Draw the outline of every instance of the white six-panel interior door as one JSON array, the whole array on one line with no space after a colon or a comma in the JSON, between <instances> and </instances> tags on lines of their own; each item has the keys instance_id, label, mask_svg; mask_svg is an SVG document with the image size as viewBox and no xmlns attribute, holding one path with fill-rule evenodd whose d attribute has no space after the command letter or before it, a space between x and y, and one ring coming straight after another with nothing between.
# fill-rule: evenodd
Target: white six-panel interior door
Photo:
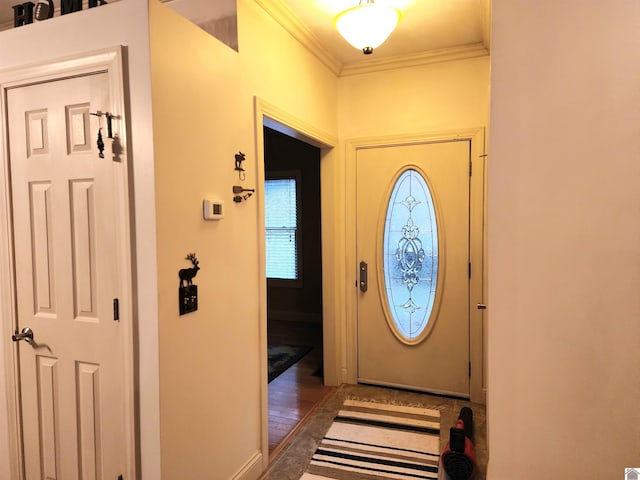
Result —
<instances>
[{"instance_id":1,"label":"white six-panel interior door","mask_svg":"<svg viewBox=\"0 0 640 480\"><path fill-rule=\"evenodd\" d=\"M6 89L6 112L8 136L8 183L11 193L10 202L16 333L31 328L34 337L16 341L16 386L22 456L21 470L27 480L44 479L81 480L128 478L133 470L131 359L131 320L128 307L129 273L123 266L129 242L122 196L126 190L122 155L113 153L114 140L109 138L105 112L112 112L110 73L93 71L24 84ZM99 139L105 144L102 154L98 145Z\"/></svg>"}]
</instances>

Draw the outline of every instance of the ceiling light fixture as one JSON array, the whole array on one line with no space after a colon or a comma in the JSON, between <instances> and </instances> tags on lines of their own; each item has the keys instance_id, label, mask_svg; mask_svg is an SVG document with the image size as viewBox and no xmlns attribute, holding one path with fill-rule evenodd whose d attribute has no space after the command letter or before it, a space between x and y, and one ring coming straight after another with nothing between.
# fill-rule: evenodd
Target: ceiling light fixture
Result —
<instances>
[{"instance_id":1,"label":"ceiling light fixture","mask_svg":"<svg viewBox=\"0 0 640 480\"><path fill-rule=\"evenodd\" d=\"M393 6L383 3L375 3L375 0L360 0L359 5L344 11L337 16L335 20L336 27L340 34L352 45L361 50L366 54L370 54L388 38L397 25L400 18L400 11Z\"/></svg>"}]
</instances>

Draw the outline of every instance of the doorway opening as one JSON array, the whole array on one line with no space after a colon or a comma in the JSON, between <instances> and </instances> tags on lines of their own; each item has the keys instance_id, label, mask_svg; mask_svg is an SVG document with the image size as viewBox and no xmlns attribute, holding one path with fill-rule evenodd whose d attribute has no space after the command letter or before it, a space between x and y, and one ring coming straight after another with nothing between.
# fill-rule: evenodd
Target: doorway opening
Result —
<instances>
[{"instance_id":1,"label":"doorway opening","mask_svg":"<svg viewBox=\"0 0 640 480\"><path fill-rule=\"evenodd\" d=\"M267 285L267 331L269 380L268 391L268 411L269 455L272 460L332 388L324 386L323 357L323 317L320 167L321 152L319 148L268 127L264 125L265 219L265 238Z\"/></svg>"}]
</instances>

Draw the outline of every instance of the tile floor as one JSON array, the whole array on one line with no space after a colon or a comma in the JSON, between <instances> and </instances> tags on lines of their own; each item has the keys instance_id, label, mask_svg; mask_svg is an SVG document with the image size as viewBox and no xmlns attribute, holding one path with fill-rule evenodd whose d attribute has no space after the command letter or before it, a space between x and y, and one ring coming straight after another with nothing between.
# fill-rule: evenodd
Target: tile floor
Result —
<instances>
[{"instance_id":1,"label":"tile floor","mask_svg":"<svg viewBox=\"0 0 640 480\"><path fill-rule=\"evenodd\" d=\"M400 404L432 407L441 411L441 427L440 446L442 451L448 440L449 428L455 424L461 408L466 405L472 408L474 416L474 434L478 465L478 473L474 480L485 480L487 460L486 437L486 411L484 406L462 400L385 388L362 385L342 385L331 395L281 451L260 480L298 480L306 468L313 454L345 398L353 398Z\"/></svg>"}]
</instances>

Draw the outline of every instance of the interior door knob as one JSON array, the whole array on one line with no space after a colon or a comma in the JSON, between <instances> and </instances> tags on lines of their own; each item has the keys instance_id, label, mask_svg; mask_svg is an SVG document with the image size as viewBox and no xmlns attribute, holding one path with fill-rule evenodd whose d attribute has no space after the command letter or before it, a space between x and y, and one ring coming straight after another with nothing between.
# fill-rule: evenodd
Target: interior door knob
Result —
<instances>
[{"instance_id":1,"label":"interior door knob","mask_svg":"<svg viewBox=\"0 0 640 480\"><path fill-rule=\"evenodd\" d=\"M21 332L16 331L12 336L12 340L15 342L22 340L24 340L28 342L29 343L33 340L34 336L33 330L28 327L24 327Z\"/></svg>"}]
</instances>

